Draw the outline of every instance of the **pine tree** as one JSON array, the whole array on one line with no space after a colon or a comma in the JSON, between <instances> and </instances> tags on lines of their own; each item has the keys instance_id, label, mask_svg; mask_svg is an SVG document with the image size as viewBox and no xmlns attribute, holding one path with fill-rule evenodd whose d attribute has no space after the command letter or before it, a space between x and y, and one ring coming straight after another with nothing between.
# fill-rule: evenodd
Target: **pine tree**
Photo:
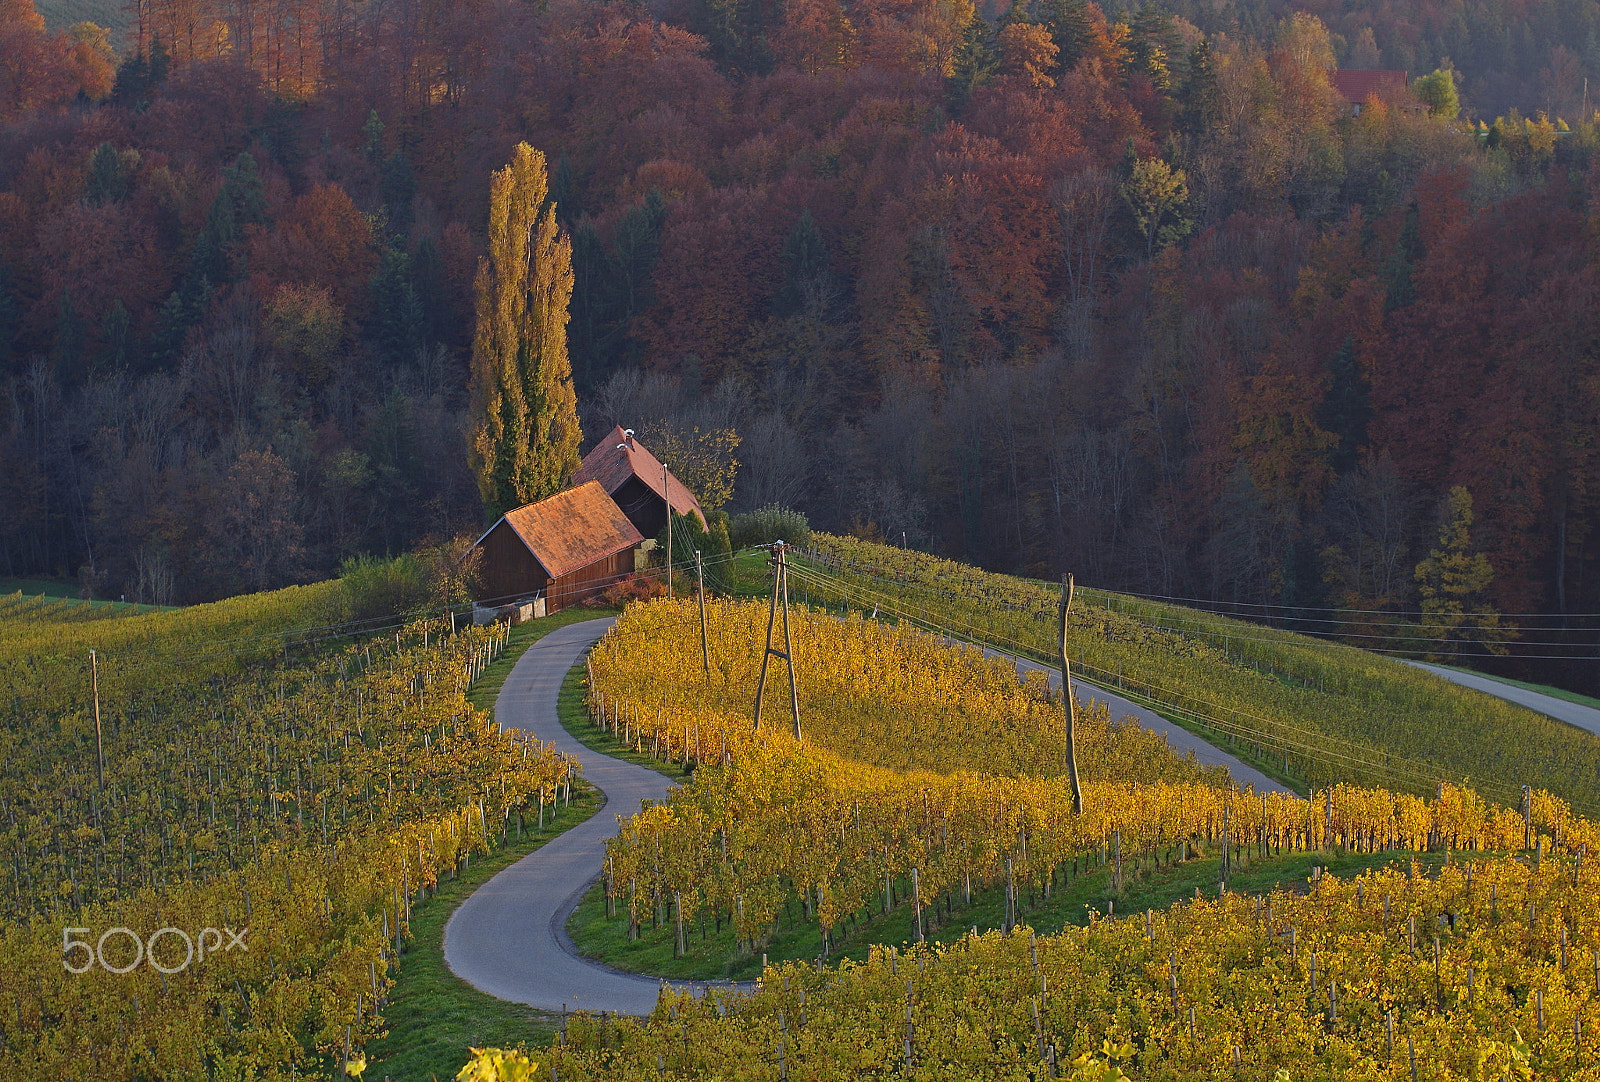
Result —
<instances>
[{"instance_id":1,"label":"pine tree","mask_svg":"<svg viewBox=\"0 0 1600 1082\"><path fill-rule=\"evenodd\" d=\"M491 518L522 504L552 495L566 486L577 467L580 432L565 336L573 285L571 241L559 229L549 196L545 155L525 143L519 143L509 166L492 174L487 255L481 259L475 283L477 314L472 356L474 411L478 421L471 448L482 497Z\"/></svg>"},{"instance_id":2,"label":"pine tree","mask_svg":"<svg viewBox=\"0 0 1600 1082\"><path fill-rule=\"evenodd\" d=\"M1442 505L1439 546L1417 565L1415 573L1422 599L1423 637L1439 640L1441 646L1431 657L1443 657L1455 654L1458 642L1477 642L1491 654L1507 653L1503 640L1509 635L1499 624L1499 617L1487 603L1487 590L1495 575L1486 554L1473 551L1471 529L1474 519L1470 492L1463 486L1453 486Z\"/></svg>"},{"instance_id":3,"label":"pine tree","mask_svg":"<svg viewBox=\"0 0 1600 1082\"><path fill-rule=\"evenodd\" d=\"M91 155L85 189L85 196L88 202L97 205L125 200L128 195L128 183L120 155L111 142L100 143Z\"/></svg>"},{"instance_id":4,"label":"pine tree","mask_svg":"<svg viewBox=\"0 0 1600 1082\"><path fill-rule=\"evenodd\" d=\"M777 315L787 315L804 310L825 293L825 279L829 269L829 255L825 241L809 209L803 209L783 247L782 257L785 268L785 282L774 302Z\"/></svg>"},{"instance_id":5,"label":"pine tree","mask_svg":"<svg viewBox=\"0 0 1600 1082\"><path fill-rule=\"evenodd\" d=\"M14 361L20 361L20 355L15 355L14 344L19 326L21 309L12 281L11 273L4 263L0 263L0 376L10 372Z\"/></svg>"}]
</instances>

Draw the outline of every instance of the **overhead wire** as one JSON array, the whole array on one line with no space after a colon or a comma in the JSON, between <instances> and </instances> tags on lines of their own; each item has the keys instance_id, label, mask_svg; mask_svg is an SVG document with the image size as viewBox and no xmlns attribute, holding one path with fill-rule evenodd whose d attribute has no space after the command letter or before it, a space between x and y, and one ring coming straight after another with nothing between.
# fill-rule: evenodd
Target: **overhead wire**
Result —
<instances>
[{"instance_id":1,"label":"overhead wire","mask_svg":"<svg viewBox=\"0 0 1600 1082\"><path fill-rule=\"evenodd\" d=\"M1449 780L1433 764L1398 756L1286 722L1269 719L1244 711L1211 703L1189 693L1161 687L1138 680L1156 695L1144 696L1160 706L1160 695L1186 699L1209 709L1259 722L1261 729L1173 703L1169 705L1193 716L1194 720L1229 735L1233 735L1282 751L1356 765L1417 787ZM937 625L927 616L901 610L893 597L825 576L814 568L799 570L803 581L839 590L848 586L878 602L880 609L944 632L957 639L969 636L980 641L991 639L1019 648L1025 656L1040 657L1044 650L972 624L965 624L967 636L952 628ZM1476 787L1483 791L1518 792L1492 781L1475 781ZM1281 734L1277 729L1326 743L1312 744ZM1379 762L1354 752L1379 753L1388 761ZM917 585L897 583L903 589L918 589ZM1079 661L1077 669L1098 668ZM800 569L799 564L791 564L791 574Z\"/></svg>"}]
</instances>

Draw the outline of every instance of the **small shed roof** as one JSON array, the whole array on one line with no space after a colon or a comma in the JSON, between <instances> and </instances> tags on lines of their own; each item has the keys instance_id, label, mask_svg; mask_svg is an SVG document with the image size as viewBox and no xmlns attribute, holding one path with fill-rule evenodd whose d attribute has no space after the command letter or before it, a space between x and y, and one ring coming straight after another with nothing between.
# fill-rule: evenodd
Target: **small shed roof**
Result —
<instances>
[{"instance_id":1,"label":"small shed roof","mask_svg":"<svg viewBox=\"0 0 1600 1082\"><path fill-rule=\"evenodd\" d=\"M680 515L694 513L704 525L706 517L694 494L667 470L665 477L667 491L663 491L663 465L645 447L619 425L613 428L583 459L573 481L577 485L591 481L599 482L608 494L614 494L630 477L637 477L657 495L667 499L673 510Z\"/></svg>"},{"instance_id":2,"label":"small shed roof","mask_svg":"<svg viewBox=\"0 0 1600 1082\"><path fill-rule=\"evenodd\" d=\"M1405 71L1372 69L1342 69L1329 71L1329 81L1333 88L1348 103L1355 105L1363 104L1372 96L1383 100L1408 91L1408 85Z\"/></svg>"},{"instance_id":3,"label":"small shed roof","mask_svg":"<svg viewBox=\"0 0 1600 1082\"><path fill-rule=\"evenodd\" d=\"M526 546L551 578L560 578L606 557L641 543L644 539L600 484L589 481L548 498L507 512L502 519Z\"/></svg>"}]
</instances>

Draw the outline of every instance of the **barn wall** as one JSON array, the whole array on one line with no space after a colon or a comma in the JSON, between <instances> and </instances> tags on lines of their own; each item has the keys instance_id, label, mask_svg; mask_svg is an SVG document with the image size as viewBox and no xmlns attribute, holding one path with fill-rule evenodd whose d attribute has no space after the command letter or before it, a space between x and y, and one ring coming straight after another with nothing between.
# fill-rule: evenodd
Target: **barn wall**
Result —
<instances>
[{"instance_id":1,"label":"barn wall","mask_svg":"<svg viewBox=\"0 0 1600 1082\"><path fill-rule=\"evenodd\" d=\"M507 522L502 521L481 541L480 587L477 600L509 600L515 597L530 596L546 588L550 578Z\"/></svg>"},{"instance_id":2,"label":"barn wall","mask_svg":"<svg viewBox=\"0 0 1600 1082\"><path fill-rule=\"evenodd\" d=\"M547 613L572 606L598 594L615 581L633 570L633 548L628 548L552 581L547 590Z\"/></svg>"},{"instance_id":3,"label":"barn wall","mask_svg":"<svg viewBox=\"0 0 1600 1082\"><path fill-rule=\"evenodd\" d=\"M636 476L630 476L611 496L643 538L657 538L664 530L666 525L665 501Z\"/></svg>"}]
</instances>

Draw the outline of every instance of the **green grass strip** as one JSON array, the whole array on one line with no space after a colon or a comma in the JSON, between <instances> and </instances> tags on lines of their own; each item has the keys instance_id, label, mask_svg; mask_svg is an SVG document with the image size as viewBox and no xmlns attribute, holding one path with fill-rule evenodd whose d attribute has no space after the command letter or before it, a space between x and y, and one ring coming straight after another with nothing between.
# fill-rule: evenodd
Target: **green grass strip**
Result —
<instances>
[{"instance_id":1,"label":"green grass strip","mask_svg":"<svg viewBox=\"0 0 1600 1082\"><path fill-rule=\"evenodd\" d=\"M482 883L595 813L599 801L593 788L579 782L570 806L560 808L541 834L531 830L520 841L513 837L493 853L475 861L456 878L441 883L435 896L413 907L410 928L413 937L384 1013L388 1034L368 1047L367 1078L409 1082L452 1079L469 1057L468 1048L548 1044L559 1027L559 1016L482 993L448 971L442 949L443 929L454 909Z\"/></svg>"}]
</instances>

